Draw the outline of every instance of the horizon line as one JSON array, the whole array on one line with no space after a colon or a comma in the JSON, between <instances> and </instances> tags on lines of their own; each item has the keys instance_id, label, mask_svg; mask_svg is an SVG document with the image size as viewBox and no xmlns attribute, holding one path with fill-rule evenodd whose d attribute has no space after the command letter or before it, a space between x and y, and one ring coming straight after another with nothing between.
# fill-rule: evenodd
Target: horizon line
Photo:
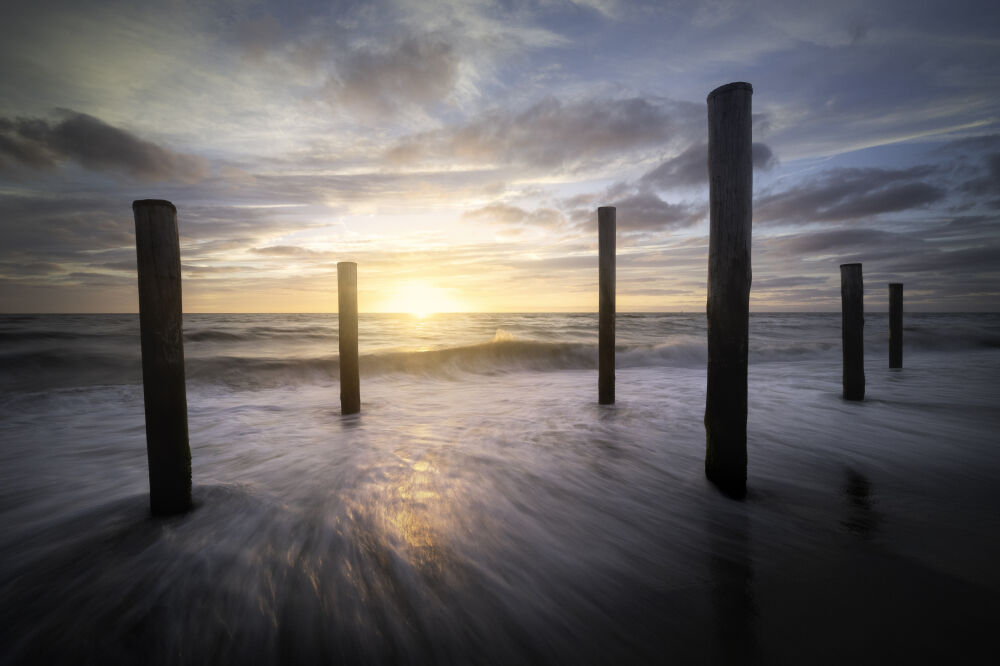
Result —
<instances>
[{"instance_id":1,"label":"horizon line","mask_svg":"<svg viewBox=\"0 0 1000 666\"><path fill-rule=\"evenodd\" d=\"M473 311L436 312L421 316L411 312L361 311L358 315L390 315L409 316L415 318L430 318L440 315L508 314L517 315L534 314L587 315L598 315L598 310L578 311L562 311L540 310L524 311L506 310L488 311ZM229 311L215 311L213 312L182 312L182 315L313 315L338 314L338 311ZM71 315L139 315L139 311L93 312L0 312L0 316ZM1000 314L1000 310L941 310L907 309L909 314ZM841 314L841 310L751 310L749 314ZM702 310L659 310L617 311L615 315L658 314L707 314ZM864 314L886 314L888 311L878 310L866 310Z\"/></svg>"}]
</instances>

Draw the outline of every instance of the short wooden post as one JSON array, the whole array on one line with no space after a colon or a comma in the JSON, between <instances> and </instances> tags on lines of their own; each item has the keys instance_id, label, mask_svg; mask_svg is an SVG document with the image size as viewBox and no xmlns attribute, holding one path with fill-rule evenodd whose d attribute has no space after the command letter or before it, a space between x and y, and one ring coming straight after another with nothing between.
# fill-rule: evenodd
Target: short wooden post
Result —
<instances>
[{"instance_id":1,"label":"short wooden post","mask_svg":"<svg viewBox=\"0 0 1000 666\"><path fill-rule=\"evenodd\" d=\"M359 368L358 339L357 266L356 262L337 262L338 286L339 357L342 414L353 414L361 411Z\"/></svg>"},{"instance_id":2,"label":"short wooden post","mask_svg":"<svg viewBox=\"0 0 1000 666\"><path fill-rule=\"evenodd\" d=\"M615 400L615 357L616 235L616 207L598 207L599 264L599 404L613 404Z\"/></svg>"},{"instance_id":3,"label":"short wooden post","mask_svg":"<svg viewBox=\"0 0 1000 666\"><path fill-rule=\"evenodd\" d=\"M858 263L841 264L842 326L843 370L843 397L848 400L864 400L865 384L863 352L863 333L864 321L862 264Z\"/></svg>"},{"instance_id":4,"label":"short wooden post","mask_svg":"<svg viewBox=\"0 0 1000 666\"><path fill-rule=\"evenodd\" d=\"M889 283L889 368L903 368L903 363L903 283Z\"/></svg>"},{"instance_id":5,"label":"short wooden post","mask_svg":"<svg viewBox=\"0 0 1000 666\"><path fill-rule=\"evenodd\" d=\"M705 419L706 437L706 476L728 495L741 499L746 493L747 449L747 391L749 300L751 277L752 158L751 108L752 86L744 82L735 82L717 88L708 95L708 163L710 194L710 226L707 303L708 370Z\"/></svg>"},{"instance_id":6,"label":"short wooden post","mask_svg":"<svg viewBox=\"0 0 1000 666\"><path fill-rule=\"evenodd\" d=\"M156 515L174 514L191 509L191 456L188 433L183 340L180 254L176 210L172 202L161 200L138 200L133 203L136 242L143 383L151 512Z\"/></svg>"}]
</instances>

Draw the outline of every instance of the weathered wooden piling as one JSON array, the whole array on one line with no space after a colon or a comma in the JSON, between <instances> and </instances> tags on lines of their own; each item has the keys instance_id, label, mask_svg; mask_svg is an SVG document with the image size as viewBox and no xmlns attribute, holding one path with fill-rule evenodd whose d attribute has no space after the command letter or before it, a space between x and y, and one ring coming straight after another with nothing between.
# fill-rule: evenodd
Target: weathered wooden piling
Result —
<instances>
[{"instance_id":1,"label":"weathered wooden piling","mask_svg":"<svg viewBox=\"0 0 1000 666\"><path fill-rule=\"evenodd\" d=\"M337 262L338 286L339 357L342 414L353 414L361 411L359 368L358 339L357 266L356 262Z\"/></svg>"},{"instance_id":2,"label":"weathered wooden piling","mask_svg":"<svg viewBox=\"0 0 1000 666\"><path fill-rule=\"evenodd\" d=\"M615 349L616 243L616 207L598 207L599 268L599 404L613 404L615 400Z\"/></svg>"},{"instance_id":3,"label":"weathered wooden piling","mask_svg":"<svg viewBox=\"0 0 1000 666\"><path fill-rule=\"evenodd\" d=\"M889 368L903 368L903 363L903 283L889 283Z\"/></svg>"},{"instance_id":4,"label":"weathered wooden piling","mask_svg":"<svg viewBox=\"0 0 1000 666\"><path fill-rule=\"evenodd\" d=\"M864 400L865 384L863 350L863 333L864 321L862 264L858 263L841 264L842 326L843 370L843 397L848 400Z\"/></svg>"},{"instance_id":5,"label":"weathered wooden piling","mask_svg":"<svg viewBox=\"0 0 1000 666\"><path fill-rule=\"evenodd\" d=\"M706 437L706 476L728 495L741 499L746 493L747 447L747 363L749 303L751 276L752 158L751 106L752 86L744 82L734 82L715 89L708 96L708 163L710 194L710 226L707 305L708 369L705 419Z\"/></svg>"},{"instance_id":6,"label":"weathered wooden piling","mask_svg":"<svg viewBox=\"0 0 1000 666\"><path fill-rule=\"evenodd\" d=\"M147 450L150 486L150 505L153 515L178 514L191 508L191 457L188 433L183 343L181 269L176 209L172 203L162 200L138 200L133 202L136 241L141 343Z\"/></svg>"}]
</instances>

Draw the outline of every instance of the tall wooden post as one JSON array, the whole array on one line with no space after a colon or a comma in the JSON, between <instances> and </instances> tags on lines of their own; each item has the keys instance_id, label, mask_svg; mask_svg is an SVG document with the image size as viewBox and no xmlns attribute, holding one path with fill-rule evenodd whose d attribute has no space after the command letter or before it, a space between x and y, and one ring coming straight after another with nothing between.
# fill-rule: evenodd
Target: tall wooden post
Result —
<instances>
[{"instance_id":1,"label":"tall wooden post","mask_svg":"<svg viewBox=\"0 0 1000 666\"><path fill-rule=\"evenodd\" d=\"M889 283L889 368L903 368L903 363L903 283Z\"/></svg>"},{"instance_id":2,"label":"tall wooden post","mask_svg":"<svg viewBox=\"0 0 1000 666\"><path fill-rule=\"evenodd\" d=\"M191 509L191 457L188 434L182 319L181 270L176 210L172 202L161 200L138 200L133 203L136 242L143 383L151 512L156 515L179 513Z\"/></svg>"},{"instance_id":3,"label":"tall wooden post","mask_svg":"<svg viewBox=\"0 0 1000 666\"><path fill-rule=\"evenodd\" d=\"M864 321L862 264L858 263L841 264L842 324L843 367L843 397L848 400L864 400L865 384L863 352L863 333Z\"/></svg>"},{"instance_id":4,"label":"tall wooden post","mask_svg":"<svg viewBox=\"0 0 1000 666\"><path fill-rule=\"evenodd\" d=\"M357 266L356 262L337 262L338 286L339 357L342 414L353 414L361 411L360 393L358 341Z\"/></svg>"},{"instance_id":5,"label":"tall wooden post","mask_svg":"<svg viewBox=\"0 0 1000 666\"><path fill-rule=\"evenodd\" d=\"M710 196L710 226L707 305L708 369L705 419L706 437L706 476L725 493L738 499L746 495L747 450L746 446L749 295L751 283L752 158L751 108L752 86L744 82L735 82L717 88L708 95L708 161Z\"/></svg>"},{"instance_id":6,"label":"tall wooden post","mask_svg":"<svg viewBox=\"0 0 1000 666\"><path fill-rule=\"evenodd\" d=\"M616 235L616 207L599 207L598 214L599 259L599 404L613 404L615 400L615 359Z\"/></svg>"}]
</instances>

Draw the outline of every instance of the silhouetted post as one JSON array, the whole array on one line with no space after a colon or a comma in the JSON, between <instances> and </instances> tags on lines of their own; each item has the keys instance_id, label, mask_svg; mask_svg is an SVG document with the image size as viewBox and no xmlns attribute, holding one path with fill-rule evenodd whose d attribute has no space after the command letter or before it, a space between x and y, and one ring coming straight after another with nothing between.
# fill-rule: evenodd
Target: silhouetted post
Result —
<instances>
[{"instance_id":1,"label":"silhouetted post","mask_svg":"<svg viewBox=\"0 0 1000 666\"><path fill-rule=\"evenodd\" d=\"M718 87L708 95L708 163L710 194L710 226L707 305L708 369L705 419L706 437L706 476L731 497L742 498L746 493L747 450L747 364L749 301L751 281L751 228L752 206L751 106L752 86L742 81Z\"/></svg>"},{"instance_id":2,"label":"silhouetted post","mask_svg":"<svg viewBox=\"0 0 1000 666\"><path fill-rule=\"evenodd\" d=\"M902 368L903 350L903 283L889 283L889 368Z\"/></svg>"},{"instance_id":3,"label":"silhouetted post","mask_svg":"<svg viewBox=\"0 0 1000 666\"><path fill-rule=\"evenodd\" d=\"M613 404L615 400L615 326L616 230L616 207L599 207L598 213L599 257L599 404Z\"/></svg>"},{"instance_id":4,"label":"silhouetted post","mask_svg":"<svg viewBox=\"0 0 1000 666\"><path fill-rule=\"evenodd\" d=\"M337 262L338 286L339 355L342 414L352 414L360 412L361 405L360 398L358 339L357 267L355 262Z\"/></svg>"},{"instance_id":5,"label":"silhouetted post","mask_svg":"<svg viewBox=\"0 0 1000 666\"><path fill-rule=\"evenodd\" d=\"M864 400L865 384L863 354L863 332L864 322L862 264L858 263L841 264L842 322L843 369L843 397L848 400Z\"/></svg>"},{"instance_id":6,"label":"silhouetted post","mask_svg":"<svg viewBox=\"0 0 1000 666\"><path fill-rule=\"evenodd\" d=\"M162 200L139 200L133 202L136 242L144 400L151 511L157 515L178 513L191 509L191 457L188 434L182 320L181 271L176 209L172 203Z\"/></svg>"}]
</instances>

